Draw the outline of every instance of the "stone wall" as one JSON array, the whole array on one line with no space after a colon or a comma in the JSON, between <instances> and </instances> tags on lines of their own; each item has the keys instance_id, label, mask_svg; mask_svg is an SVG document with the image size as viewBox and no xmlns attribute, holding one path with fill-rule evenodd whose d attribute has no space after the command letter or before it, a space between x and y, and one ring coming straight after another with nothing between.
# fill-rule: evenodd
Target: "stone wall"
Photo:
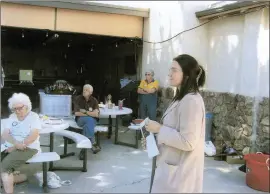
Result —
<instances>
[{"instance_id":1,"label":"stone wall","mask_svg":"<svg viewBox=\"0 0 270 194\"><path fill-rule=\"evenodd\" d=\"M254 144L257 151L269 152L269 139L270 141L269 132L269 98L256 99L249 97L235 94L211 92L207 91L202 91L201 93L204 99L206 110L213 113L212 140L218 150L220 150L224 143L232 147L241 152L248 153L252 145L252 138L257 137ZM173 96L173 90L169 88L161 88L159 92L158 111L157 109L158 118L160 118L171 100ZM256 131L257 135L255 136L254 135L253 131Z\"/></svg>"},{"instance_id":2,"label":"stone wall","mask_svg":"<svg viewBox=\"0 0 270 194\"><path fill-rule=\"evenodd\" d=\"M157 120L158 122L161 118L163 114L166 110L173 98L174 94L174 93L173 89L168 87L169 88L160 88L158 92L158 99L157 116Z\"/></svg>"}]
</instances>

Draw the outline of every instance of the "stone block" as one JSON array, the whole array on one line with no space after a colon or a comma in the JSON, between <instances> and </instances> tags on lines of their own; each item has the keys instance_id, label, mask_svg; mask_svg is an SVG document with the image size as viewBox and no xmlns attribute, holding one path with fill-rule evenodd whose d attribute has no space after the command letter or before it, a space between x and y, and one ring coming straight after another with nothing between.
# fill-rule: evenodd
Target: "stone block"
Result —
<instances>
[{"instance_id":1,"label":"stone block","mask_svg":"<svg viewBox=\"0 0 270 194\"><path fill-rule=\"evenodd\" d=\"M254 114L254 105L255 99L252 97L248 97L243 95L227 93L215 92L204 90L201 93L204 100L206 111L212 112L213 114L212 139L213 137L214 141L226 142L227 146L235 146L234 148L240 151L244 151L244 148L250 147L252 143L251 140L252 128L255 127L257 134L256 144L261 150L265 150L269 146L264 142L269 142L269 98L263 98L259 100L258 106ZM160 110L168 107L169 102L166 100L170 99L170 89L166 89L164 88L161 93L161 100L159 103ZM256 114L257 121L254 120ZM256 124L258 126L252 126ZM214 143L216 147L217 143Z\"/></svg>"}]
</instances>

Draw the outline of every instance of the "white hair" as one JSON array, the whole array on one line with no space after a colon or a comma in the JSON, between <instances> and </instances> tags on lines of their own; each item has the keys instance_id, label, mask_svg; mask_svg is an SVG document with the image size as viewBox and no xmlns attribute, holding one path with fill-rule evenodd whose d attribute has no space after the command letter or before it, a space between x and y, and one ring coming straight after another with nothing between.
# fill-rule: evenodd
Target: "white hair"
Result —
<instances>
[{"instance_id":1,"label":"white hair","mask_svg":"<svg viewBox=\"0 0 270 194\"><path fill-rule=\"evenodd\" d=\"M91 91L93 92L93 88L90 84L86 84L82 87L84 88L82 89L87 88Z\"/></svg>"},{"instance_id":2,"label":"white hair","mask_svg":"<svg viewBox=\"0 0 270 194\"><path fill-rule=\"evenodd\" d=\"M151 69L148 70L144 73L150 73L153 77L154 75L154 71Z\"/></svg>"},{"instance_id":3,"label":"white hair","mask_svg":"<svg viewBox=\"0 0 270 194\"><path fill-rule=\"evenodd\" d=\"M32 110L32 104L29 97L26 94L22 93L14 93L11 98L8 99L8 106L11 110L15 104L19 104L19 103L24 105L27 106L29 112L30 111Z\"/></svg>"}]
</instances>

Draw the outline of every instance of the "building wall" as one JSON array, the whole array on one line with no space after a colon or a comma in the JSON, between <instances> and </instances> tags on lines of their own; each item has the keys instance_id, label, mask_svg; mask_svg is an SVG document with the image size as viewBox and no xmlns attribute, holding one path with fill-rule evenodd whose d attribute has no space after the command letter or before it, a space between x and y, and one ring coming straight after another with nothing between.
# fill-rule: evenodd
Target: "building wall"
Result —
<instances>
[{"instance_id":1,"label":"building wall","mask_svg":"<svg viewBox=\"0 0 270 194\"><path fill-rule=\"evenodd\" d=\"M92 12L80 10L65 9L49 7L45 7L28 5L24 5L13 3L1 3L1 25L5 26L26 28L47 29L58 31L72 32L79 33L92 34L96 34L108 36L131 37L142 37L143 18L141 17L121 14L113 14L97 12Z\"/></svg>"},{"instance_id":2,"label":"building wall","mask_svg":"<svg viewBox=\"0 0 270 194\"><path fill-rule=\"evenodd\" d=\"M143 58L143 70L141 76L147 68L155 69L156 77L160 82L162 86L168 86L166 79L169 67L173 57L183 53L189 54L195 57L199 62L207 71L207 80L205 88L211 91L222 92L227 92L249 96L258 96L269 97L269 21L269 10L265 9L262 11L248 14L248 15L225 18L221 18L208 24L191 31L185 33L169 41L162 44L154 44L144 43ZM175 1L171 2L158 2L151 6L150 17L145 19L144 28L144 39L149 41L156 42L168 39L180 32L191 28L201 24L195 16L195 12L206 9L212 2L202 2Z\"/></svg>"},{"instance_id":3,"label":"building wall","mask_svg":"<svg viewBox=\"0 0 270 194\"><path fill-rule=\"evenodd\" d=\"M269 9L265 9L262 11L256 12L241 16L225 18L214 21L208 25L208 36L209 40L208 44L209 48L208 55L208 70L207 89L212 91L221 92L227 92L249 96L254 96L269 97Z\"/></svg>"},{"instance_id":4,"label":"building wall","mask_svg":"<svg viewBox=\"0 0 270 194\"><path fill-rule=\"evenodd\" d=\"M265 9L262 11L242 16L238 16L227 18L221 18L208 24L191 31L185 33L169 41L162 44L154 44L144 43L141 75L143 76L145 70L150 68L155 70L156 78L160 82L161 86L159 93L159 104L157 112L159 118L160 117L172 99L173 91L168 87L167 74L173 57L183 53L193 55L206 70L207 74L206 85L202 93L207 111L214 113L214 121L212 127L212 139L218 149L225 143L234 148L245 153L249 152L252 147L261 151L265 151L269 150L269 115L267 111L269 98L269 10ZM172 2L158 2L151 6L150 11L150 17L144 21L144 40L155 42L165 40L175 35L180 32L196 26L202 23L197 20L194 12L206 9L212 2L201 2L176 1Z\"/></svg>"},{"instance_id":5,"label":"building wall","mask_svg":"<svg viewBox=\"0 0 270 194\"><path fill-rule=\"evenodd\" d=\"M207 45L208 39L206 26L202 26L201 28L197 28L196 30L185 33L169 41L162 44L154 44L144 43L143 47L142 76L143 76L145 70L150 68L155 70L156 77L162 86L168 86L167 79L168 70L173 58L174 57L182 53L186 53L192 55L198 59L204 67L207 63L207 58L208 52ZM171 2L156 2L150 9L150 17L144 21L144 32L143 36L145 40L156 42L165 40L184 30L197 26L199 23L195 17L195 12L201 10L206 9L210 2L169 1Z\"/></svg>"}]
</instances>

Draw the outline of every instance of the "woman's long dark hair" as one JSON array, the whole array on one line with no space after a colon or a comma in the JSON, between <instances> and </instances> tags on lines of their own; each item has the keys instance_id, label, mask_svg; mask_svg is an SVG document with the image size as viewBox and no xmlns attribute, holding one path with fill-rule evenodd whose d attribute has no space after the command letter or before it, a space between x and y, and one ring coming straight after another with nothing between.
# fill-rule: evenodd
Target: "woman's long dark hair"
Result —
<instances>
[{"instance_id":1,"label":"woman's long dark hair","mask_svg":"<svg viewBox=\"0 0 270 194\"><path fill-rule=\"evenodd\" d=\"M199 88L203 86L205 82L206 77L204 68L198 64L197 60L191 56L186 54L182 54L173 59L175 61L179 64L182 69L183 73L183 78L180 89L178 88L177 88L175 97L174 97L173 101L181 100L186 94L191 93L197 93L199 92Z\"/></svg>"}]
</instances>

